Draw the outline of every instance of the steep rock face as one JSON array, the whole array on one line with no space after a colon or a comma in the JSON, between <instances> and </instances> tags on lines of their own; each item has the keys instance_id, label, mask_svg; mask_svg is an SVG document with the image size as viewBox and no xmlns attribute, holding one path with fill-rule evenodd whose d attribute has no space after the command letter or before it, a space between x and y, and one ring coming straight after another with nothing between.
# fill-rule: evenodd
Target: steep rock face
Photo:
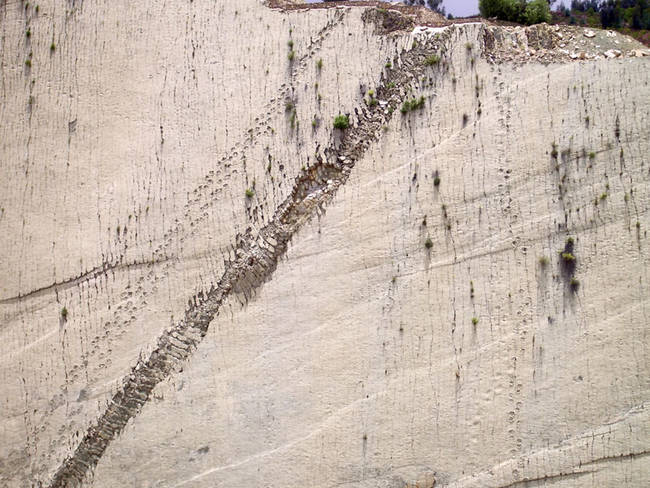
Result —
<instances>
[{"instance_id":1,"label":"steep rock face","mask_svg":"<svg viewBox=\"0 0 650 488\"><path fill-rule=\"evenodd\" d=\"M649 473L648 250L649 75L647 58L573 60L542 28L526 31L472 24L411 31L408 19L387 32L380 13L353 7L284 12L247 0L196 5L87 3L3 6L2 198L0 282L2 406L0 480L8 486L410 486L507 486L556 484L560 486L642 486ZM343 134L330 128L337 113L348 113L353 127ZM421 107L401 114L402 101L422 98Z\"/></svg>"}]
</instances>

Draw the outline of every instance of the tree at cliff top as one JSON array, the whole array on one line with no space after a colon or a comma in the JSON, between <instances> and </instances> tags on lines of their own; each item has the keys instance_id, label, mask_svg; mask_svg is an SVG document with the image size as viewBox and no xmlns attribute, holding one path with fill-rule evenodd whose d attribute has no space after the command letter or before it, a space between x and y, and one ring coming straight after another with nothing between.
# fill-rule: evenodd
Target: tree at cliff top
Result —
<instances>
[{"instance_id":1,"label":"tree at cliff top","mask_svg":"<svg viewBox=\"0 0 650 488\"><path fill-rule=\"evenodd\" d=\"M495 17L501 20L530 24L528 25L544 22L550 22L551 18L550 10L550 6L554 1L550 2L546 0L534 0L526 2L525 0L479 0L479 9L482 16L487 18L491 17Z\"/></svg>"},{"instance_id":2,"label":"tree at cliff top","mask_svg":"<svg viewBox=\"0 0 650 488\"><path fill-rule=\"evenodd\" d=\"M624 33L631 35L647 44L650 37L646 30L650 29L650 0L572 0L570 9L566 7L560 7L554 16L555 23L566 23L564 19L568 20L570 24L578 24L606 28L623 29Z\"/></svg>"}]
</instances>

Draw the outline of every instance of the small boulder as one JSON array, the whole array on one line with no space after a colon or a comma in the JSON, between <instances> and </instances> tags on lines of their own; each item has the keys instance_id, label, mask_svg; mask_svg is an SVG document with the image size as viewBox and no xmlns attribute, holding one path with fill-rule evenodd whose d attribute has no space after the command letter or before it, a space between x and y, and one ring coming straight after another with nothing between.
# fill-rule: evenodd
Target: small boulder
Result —
<instances>
[{"instance_id":1,"label":"small boulder","mask_svg":"<svg viewBox=\"0 0 650 488\"><path fill-rule=\"evenodd\" d=\"M616 49L611 49L609 50L608 50L604 53L607 58L615 58L620 56L621 55L621 51Z\"/></svg>"}]
</instances>

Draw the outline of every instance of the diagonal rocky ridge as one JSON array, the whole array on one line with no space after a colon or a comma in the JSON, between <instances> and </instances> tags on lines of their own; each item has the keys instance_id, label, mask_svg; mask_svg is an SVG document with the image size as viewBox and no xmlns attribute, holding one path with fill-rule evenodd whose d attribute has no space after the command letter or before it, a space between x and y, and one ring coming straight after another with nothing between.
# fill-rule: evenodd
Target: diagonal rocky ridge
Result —
<instances>
[{"instance_id":1,"label":"diagonal rocky ridge","mask_svg":"<svg viewBox=\"0 0 650 488\"><path fill-rule=\"evenodd\" d=\"M319 156L316 164L302 170L296 178L291 194L277 209L272 219L255 235L250 232L239 238L235 252L236 258L228 264L217 284L206 293L201 292L190 299L183 319L163 333L148 358L139 360L112 398L107 408L87 431L74 451L62 464L54 475L49 488L80 487L97 464L111 442L118 437L131 418L135 417L151 396L155 386L180 369L190 357L206 334L209 326L225 299L234 292L250 298L255 289L271 277L290 240L303 225L322 211L349 177L353 167L371 143L378 139L382 126L390 120L406 95L404 86L414 83L425 70L444 72L447 66L444 56L453 27L433 36L426 34L416 44L404 50L384 72L376 90L376 97L381 103L361 107L355 110L357 120L338 140L334 140ZM433 53L441 54L441 62L433 67L426 67L425 59Z\"/></svg>"}]
</instances>

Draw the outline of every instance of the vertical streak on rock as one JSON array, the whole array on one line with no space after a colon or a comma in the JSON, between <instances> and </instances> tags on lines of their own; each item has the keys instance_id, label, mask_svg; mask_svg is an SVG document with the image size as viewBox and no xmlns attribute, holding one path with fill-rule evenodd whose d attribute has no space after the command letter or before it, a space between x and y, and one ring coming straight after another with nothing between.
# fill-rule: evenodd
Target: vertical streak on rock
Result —
<instances>
[{"instance_id":1,"label":"vertical streak on rock","mask_svg":"<svg viewBox=\"0 0 650 488\"><path fill-rule=\"evenodd\" d=\"M183 320L163 333L149 357L138 362L127 376L105 411L88 430L71 456L59 467L50 484L50 488L79 487L95 467L109 445L120 433L131 418L135 417L150 397L155 386L168 377L190 357L206 334L209 326L224 300L232 292L250 298L253 291L271 277L292 236L334 197L339 187L347 181L352 168L381 131L381 127L389 121L401 101L403 86L417 79L426 68L425 58L433 52L439 53L449 39L451 28L436 37L427 37L411 49L400 54L382 76L376 92L377 99L387 102L390 110L380 105L364 106L355 111L359 119L354 126L346 131L340 142L333 142L324 152L326 160L321 157L315 165L302 170L296 178L291 195L279 206L270 222L260 230L257 236L249 233L240 239L235 260L227 264L226 269L217 285L206 294L200 293L191 299ZM442 72L447 68L443 65L434 69Z\"/></svg>"}]
</instances>

